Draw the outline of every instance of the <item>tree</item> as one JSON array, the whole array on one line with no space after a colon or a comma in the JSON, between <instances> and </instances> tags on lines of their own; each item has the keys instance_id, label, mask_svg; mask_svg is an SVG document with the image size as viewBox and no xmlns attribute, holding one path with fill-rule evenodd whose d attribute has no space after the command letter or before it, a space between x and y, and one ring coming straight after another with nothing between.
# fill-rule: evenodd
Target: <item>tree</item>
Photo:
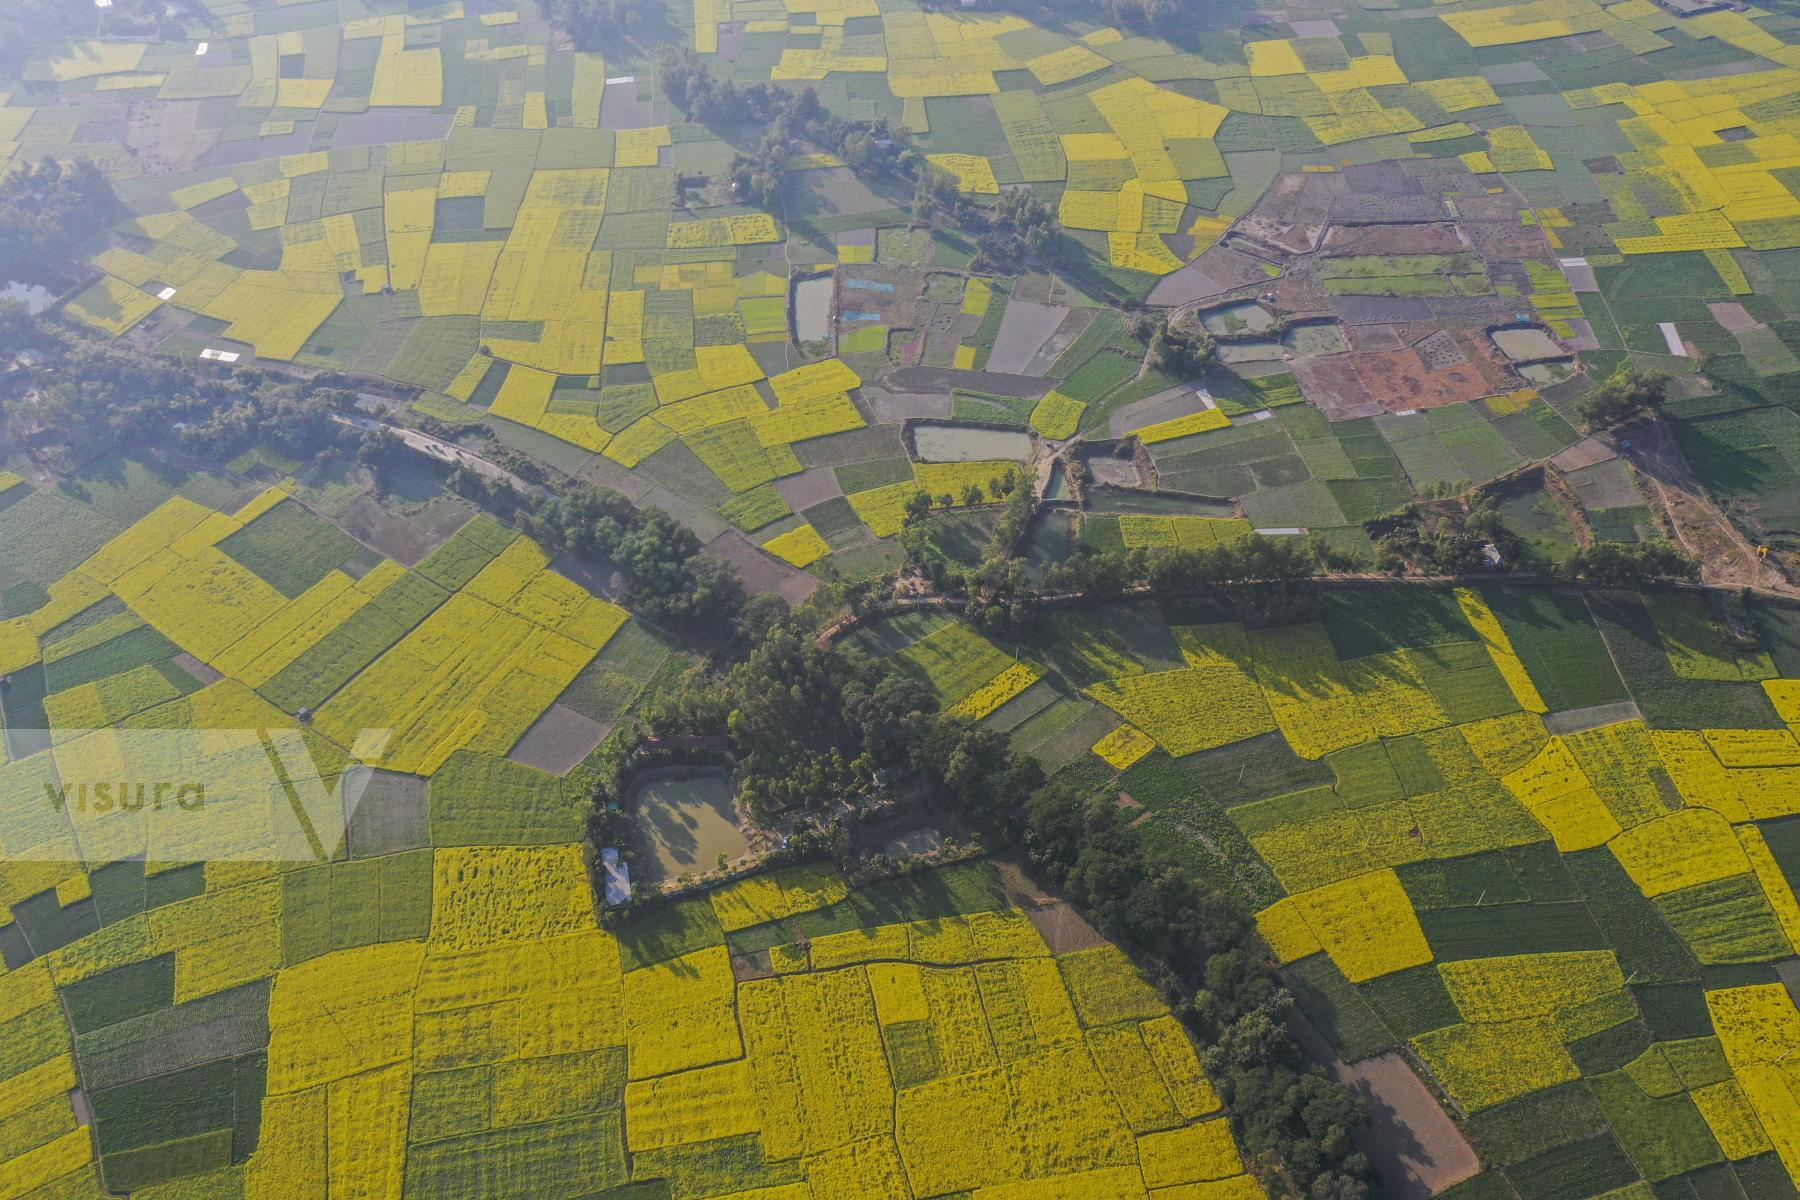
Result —
<instances>
[{"instance_id":1,"label":"tree","mask_svg":"<svg viewBox=\"0 0 1800 1200\"><path fill-rule=\"evenodd\" d=\"M378 493L384 493L410 453L401 439L385 426L365 430L359 442L356 457L358 464L369 470Z\"/></svg>"},{"instance_id":2,"label":"tree","mask_svg":"<svg viewBox=\"0 0 1800 1200\"><path fill-rule=\"evenodd\" d=\"M618 38L637 36L648 32L664 22L666 15L660 0L547 0L545 11L551 21L568 32L578 49L586 51L607 50Z\"/></svg>"},{"instance_id":3,"label":"tree","mask_svg":"<svg viewBox=\"0 0 1800 1200\"><path fill-rule=\"evenodd\" d=\"M16 277L55 282L70 272L79 244L118 220L125 213L108 179L92 161L79 158L66 166L52 158L13 171L0 181L0 259Z\"/></svg>"},{"instance_id":4,"label":"tree","mask_svg":"<svg viewBox=\"0 0 1800 1200\"><path fill-rule=\"evenodd\" d=\"M1696 580L1700 574L1700 565L1666 540L1627 544L1601 542L1573 552L1565 562L1563 570L1569 578L1603 587L1632 588L1667 580Z\"/></svg>"},{"instance_id":5,"label":"tree","mask_svg":"<svg viewBox=\"0 0 1800 1200\"><path fill-rule=\"evenodd\" d=\"M1659 372L1640 373L1627 364L1621 364L1608 379L1581 398L1580 409L1583 419L1592 427L1605 427L1620 423L1660 405L1665 396L1668 380L1667 376Z\"/></svg>"},{"instance_id":6,"label":"tree","mask_svg":"<svg viewBox=\"0 0 1800 1200\"><path fill-rule=\"evenodd\" d=\"M1147 361L1151 367L1175 378L1189 380L1204 375L1216 358L1216 345L1202 326L1172 324L1166 315L1158 314L1154 319L1140 318L1133 322L1132 330L1139 339L1147 343Z\"/></svg>"}]
</instances>

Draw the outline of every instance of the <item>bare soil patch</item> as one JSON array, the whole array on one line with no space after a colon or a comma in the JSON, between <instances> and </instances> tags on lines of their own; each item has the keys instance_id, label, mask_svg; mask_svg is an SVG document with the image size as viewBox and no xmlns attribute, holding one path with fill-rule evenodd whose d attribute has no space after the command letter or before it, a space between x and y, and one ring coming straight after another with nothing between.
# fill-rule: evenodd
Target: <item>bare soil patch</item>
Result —
<instances>
[{"instance_id":1,"label":"bare soil patch","mask_svg":"<svg viewBox=\"0 0 1800 1200\"><path fill-rule=\"evenodd\" d=\"M561 704L555 704L538 719L507 755L510 760L561 776L574 768L600 743L611 727Z\"/></svg>"},{"instance_id":2,"label":"bare soil patch","mask_svg":"<svg viewBox=\"0 0 1800 1200\"><path fill-rule=\"evenodd\" d=\"M707 544L707 550L731 563L738 571L747 593L753 595L771 591L779 594L792 605L800 604L818 589L818 580L805 572L778 560L764 552L739 531L729 528Z\"/></svg>"},{"instance_id":3,"label":"bare soil patch","mask_svg":"<svg viewBox=\"0 0 1800 1200\"><path fill-rule=\"evenodd\" d=\"M467 505L445 498L434 499L412 514L403 515L392 512L371 496L363 496L344 509L335 520L339 527L356 539L408 567L416 565L471 519L473 512Z\"/></svg>"}]
</instances>

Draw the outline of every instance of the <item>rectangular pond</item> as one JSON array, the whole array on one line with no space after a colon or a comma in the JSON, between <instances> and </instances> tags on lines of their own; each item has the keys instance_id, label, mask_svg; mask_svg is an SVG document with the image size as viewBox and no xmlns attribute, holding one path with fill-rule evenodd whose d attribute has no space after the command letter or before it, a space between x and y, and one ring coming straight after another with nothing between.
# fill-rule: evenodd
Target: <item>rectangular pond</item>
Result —
<instances>
[{"instance_id":1,"label":"rectangular pond","mask_svg":"<svg viewBox=\"0 0 1800 1200\"><path fill-rule=\"evenodd\" d=\"M640 774L633 789L631 805L640 851L633 875L640 882L651 886L688 874L714 869L721 854L730 862L746 853L749 845L737 823L731 779L724 771L713 768L669 768Z\"/></svg>"},{"instance_id":2,"label":"rectangular pond","mask_svg":"<svg viewBox=\"0 0 1800 1200\"><path fill-rule=\"evenodd\" d=\"M1023 461L1030 454L1030 437L1019 431L952 425L919 423L912 427L915 451L919 462L960 462L1004 459L1016 461Z\"/></svg>"},{"instance_id":3,"label":"rectangular pond","mask_svg":"<svg viewBox=\"0 0 1800 1200\"><path fill-rule=\"evenodd\" d=\"M826 340L830 333L830 318L834 289L834 282L828 275L803 280L796 284L794 306L796 333L802 343Z\"/></svg>"}]
</instances>

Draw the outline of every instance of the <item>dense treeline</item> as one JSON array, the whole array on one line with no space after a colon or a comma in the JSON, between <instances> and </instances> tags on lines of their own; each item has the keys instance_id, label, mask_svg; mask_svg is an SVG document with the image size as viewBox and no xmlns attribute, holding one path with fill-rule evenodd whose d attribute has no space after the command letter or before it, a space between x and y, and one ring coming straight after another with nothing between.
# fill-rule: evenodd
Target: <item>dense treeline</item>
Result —
<instances>
[{"instance_id":1,"label":"dense treeline","mask_svg":"<svg viewBox=\"0 0 1800 1200\"><path fill-rule=\"evenodd\" d=\"M610 563L624 575L626 585L620 599L625 606L655 622L686 628L728 628L744 608L744 595L734 569L722 559L706 555L697 534L659 508L637 508L627 498L611 490L581 486L559 499L538 500L519 520L522 530L551 547Z\"/></svg>"},{"instance_id":2,"label":"dense treeline","mask_svg":"<svg viewBox=\"0 0 1800 1200\"><path fill-rule=\"evenodd\" d=\"M850 120L829 112L811 88L794 90L767 83L740 84L716 78L693 50L666 51L658 63L662 81L673 103L689 112L693 119L705 125L765 125L769 126L755 152L736 156L727 174L737 197L772 212L779 208L783 182L793 156L811 146L836 154L855 172L868 178L911 178L921 158L905 144L903 133L882 117L872 121Z\"/></svg>"},{"instance_id":3,"label":"dense treeline","mask_svg":"<svg viewBox=\"0 0 1800 1200\"><path fill-rule=\"evenodd\" d=\"M1218 547L1188 549L1097 551L1075 544L1062 562L1050 564L1033 580L1018 552L1030 530L1034 501L1023 488L1006 496L999 520L979 564L969 566L950 559L938 545L926 502L911 507L899 538L910 568L925 577L936 590L966 599L965 616L978 627L993 632L1019 632L1035 618L1046 598L1078 594L1096 603L1138 592L1173 598L1209 597L1225 604L1249 625L1266 625L1311 619L1318 612L1321 573L1361 565L1338 554L1322 542L1251 535ZM850 596L853 609L862 596Z\"/></svg>"},{"instance_id":4,"label":"dense treeline","mask_svg":"<svg viewBox=\"0 0 1800 1200\"><path fill-rule=\"evenodd\" d=\"M568 552L616 571L621 578L620 603L650 621L720 642L720 632L732 630L744 610L746 600L735 570L726 561L706 554L698 535L660 508L638 507L617 492L564 480L551 489L521 495L509 481L459 465L449 473L450 488L500 511L552 553Z\"/></svg>"},{"instance_id":5,"label":"dense treeline","mask_svg":"<svg viewBox=\"0 0 1800 1200\"><path fill-rule=\"evenodd\" d=\"M1364 1104L1308 1060L1286 1024L1294 1000L1275 973L1248 911L1234 895L1200 888L1175 865L1151 857L1126 826L1128 818L1110 796L1086 797L1051 784L1034 789L1024 810L1022 836L1034 865L1063 889L1106 935L1165 970L1164 986L1180 998L1179 1011L1204 1044L1207 1069L1226 1104L1240 1143L1272 1195L1306 1196L1313 1200L1359 1200L1369 1194L1373 1170L1352 1139L1368 1117ZM1005 750L992 765L1014 780L1029 770Z\"/></svg>"},{"instance_id":6,"label":"dense treeline","mask_svg":"<svg viewBox=\"0 0 1800 1200\"><path fill-rule=\"evenodd\" d=\"M38 282L64 283L73 275L77 250L81 243L118 220L124 212L109 180L93 162L80 158L67 165L50 158L11 172L0 180L0 277ZM5 43L5 33L0 31L0 45Z\"/></svg>"},{"instance_id":7,"label":"dense treeline","mask_svg":"<svg viewBox=\"0 0 1800 1200\"><path fill-rule=\"evenodd\" d=\"M729 734L740 768L740 794L760 821L772 822L794 811L824 817L839 800L865 792L882 769L908 767L929 726L934 704L925 684L884 663L833 652L773 606L760 605L746 616L748 654L720 676L695 678L687 687L647 704L642 718L655 734Z\"/></svg>"}]
</instances>

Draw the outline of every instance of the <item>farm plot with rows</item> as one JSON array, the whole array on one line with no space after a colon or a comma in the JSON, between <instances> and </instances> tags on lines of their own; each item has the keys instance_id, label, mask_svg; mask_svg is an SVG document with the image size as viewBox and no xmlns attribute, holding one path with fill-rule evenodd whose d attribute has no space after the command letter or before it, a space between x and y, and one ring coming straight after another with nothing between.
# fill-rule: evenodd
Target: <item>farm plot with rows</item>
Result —
<instances>
[{"instance_id":1,"label":"farm plot with rows","mask_svg":"<svg viewBox=\"0 0 1800 1200\"><path fill-rule=\"evenodd\" d=\"M155 27L121 9L36 50L5 84L0 153L21 164L48 153L93 160L119 198L116 214L81 247L83 284L59 310L71 323L144 351L336 372L410 388L416 417L487 434L548 467L648 497L789 597L890 567L915 493L934 502L912 519L936 530L1054 477L1039 468L1073 437L1138 439L1155 472L1093 476L1091 548L1154 544L1166 531L1115 534L1100 494L1113 487L1212 498L1257 529L1321 533L1336 548L1369 553L1369 527L1420 494L1465 493L1550 459L1579 439L1578 393L1620 365L1689 373L1706 354L1714 385L1667 408L1701 482L1781 555L1793 482L1777 391L1800 374L1791 345L1800 305L1781 282L1799 206L1782 171L1791 46L1773 14L1509 5L1406 22L1375 9L1348 23L1311 4L1254 30L1212 17L1182 36L1041 14L912 12L865 0L821 12L766 13L743 0L669 5L663 34L714 87L800 89L908 162L800 141L752 194L731 170L746 142L658 65L653 44L570 42L545 5L217 2ZM1617 459L1500 506L1509 533L1552 558L1585 536L1629 546L1671 532L1660 501ZM1029 191L1057 221L1056 253L1020 260L916 219L913 170L936 178L978 217ZM1159 359L1119 309L1144 300L1207 331L1216 353L1196 371ZM948 463L917 453L904 429L925 416L958 422L972 447L995 425L1024 434L1003 456L954 449Z\"/></svg>"},{"instance_id":2,"label":"farm plot with rows","mask_svg":"<svg viewBox=\"0 0 1800 1200\"><path fill-rule=\"evenodd\" d=\"M1197 880L1244 896L1307 1021L1401 1113L1383 1137L1427 1137L1437 1163L1463 1163L1451 1195L1583 1195L1728 1180L1751 1196L1789 1187L1796 1121L1783 1054L1796 1009L1782 985L1800 935L1800 748L1791 605L1752 607L1749 638L1728 643L1699 598L1592 594L1585 599L1502 585L1456 591L1400 585L1327 591L1314 621L1268 628L1243 625L1227 606L1190 603L1068 610L1001 651L1045 668L1031 692L985 720L1067 785L1127 808L1132 836ZM903 656L977 635L913 625ZM858 633L845 652L891 649L892 641ZM1394 1069L1424 1090L1394 1090ZM1417 1107L1429 1093L1442 1115Z\"/></svg>"},{"instance_id":3,"label":"farm plot with rows","mask_svg":"<svg viewBox=\"0 0 1800 1200\"><path fill-rule=\"evenodd\" d=\"M1242 902L1296 1010L1291 1032L1372 1101L1371 1146L1392 1195L1468 1200L1793 1200L1800 1153L1800 607L1800 287L1800 21L1775 0L1478 0L1251 6L720 0L9 0L0 35L0 951L0 1200L712 1200L1277 1200L1295 1189L1250 1147L1294 1140L1195 1049L1208 998L1170 1000L1116 948L947 820L918 871L885 876L930 788L806 729L799 776L876 819L827 840L871 878L821 865L800 829L762 828L741 761L756 715L697 693L789 613L886 690L845 697L870 742L934 722L981 729L1096 806L1151 862ZM707 769L641 820L676 900L617 923L596 910L630 875L606 855L607 781L655 724L647 762ZM1214 569L1290 552L1341 578L1319 588L1214 590ZM1672 546L1733 591L1618 590ZM138 776L178 797L169 807L108 792ZM735 854L802 862L729 879ZM689 592L729 612L696 632ZM203 805L180 789L193 773L220 780ZM796 710L819 658L794 658Z\"/></svg>"}]
</instances>

